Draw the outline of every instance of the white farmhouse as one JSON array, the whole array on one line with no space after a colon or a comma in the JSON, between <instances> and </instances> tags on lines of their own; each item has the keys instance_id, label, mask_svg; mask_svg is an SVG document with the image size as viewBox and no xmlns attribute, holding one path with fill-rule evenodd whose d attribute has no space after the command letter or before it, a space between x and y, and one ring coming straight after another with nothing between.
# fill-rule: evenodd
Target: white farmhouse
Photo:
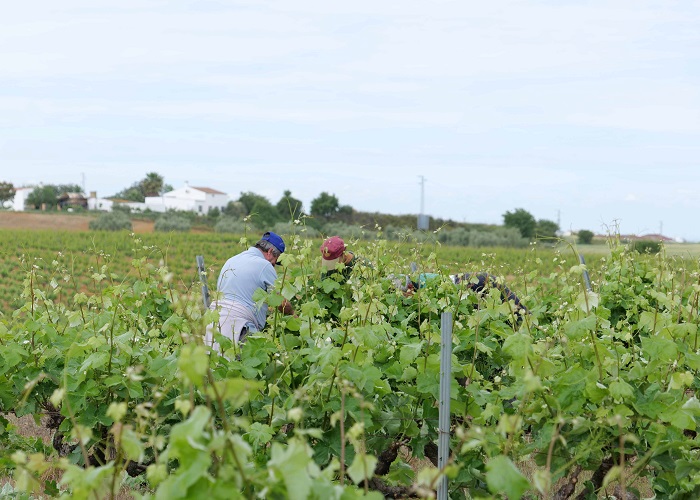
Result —
<instances>
[{"instance_id":1,"label":"white farmhouse","mask_svg":"<svg viewBox=\"0 0 700 500\"><path fill-rule=\"evenodd\" d=\"M165 193L161 196L145 198L145 207L156 212L164 212L169 210L192 211L205 216L211 209L216 208L223 210L227 205L229 201L229 197L227 194L211 188L205 187L193 187L186 184L184 187Z\"/></svg>"},{"instance_id":2,"label":"white farmhouse","mask_svg":"<svg viewBox=\"0 0 700 500\"><path fill-rule=\"evenodd\" d=\"M34 191L35 187L33 185L28 187L23 187L15 188L15 194L13 200L8 204L11 209L15 211L24 211L26 208L26 201L29 195Z\"/></svg>"}]
</instances>

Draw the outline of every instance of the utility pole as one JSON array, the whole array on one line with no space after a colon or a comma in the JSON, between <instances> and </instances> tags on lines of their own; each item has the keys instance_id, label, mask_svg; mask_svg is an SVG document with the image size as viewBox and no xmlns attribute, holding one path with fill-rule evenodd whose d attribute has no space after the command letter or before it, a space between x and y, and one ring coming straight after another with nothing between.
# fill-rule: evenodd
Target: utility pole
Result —
<instances>
[{"instance_id":1,"label":"utility pole","mask_svg":"<svg viewBox=\"0 0 700 500\"><path fill-rule=\"evenodd\" d=\"M557 211L557 230L556 234L557 236L561 236L563 233L561 226L561 211L559 208Z\"/></svg>"},{"instance_id":2,"label":"utility pole","mask_svg":"<svg viewBox=\"0 0 700 500\"><path fill-rule=\"evenodd\" d=\"M429 219L424 213L424 193L425 177L421 175L417 177L421 178L420 179L421 190L420 199L420 212L418 216L417 225L418 230L429 230Z\"/></svg>"}]
</instances>

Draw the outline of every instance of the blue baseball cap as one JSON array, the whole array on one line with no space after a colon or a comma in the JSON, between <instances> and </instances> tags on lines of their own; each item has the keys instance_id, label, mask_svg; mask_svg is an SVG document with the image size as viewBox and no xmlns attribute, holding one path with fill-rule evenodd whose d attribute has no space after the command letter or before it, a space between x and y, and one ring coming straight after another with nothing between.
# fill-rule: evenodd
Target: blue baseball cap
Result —
<instances>
[{"instance_id":1,"label":"blue baseball cap","mask_svg":"<svg viewBox=\"0 0 700 500\"><path fill-rule=\"evenodd\" d=\"M280 253L284 253L285 249L285 244L283 240L280 236L273 232L269 231L263 234L262 239L267 241L274 245Z\"/></svg>"}]
</instances>

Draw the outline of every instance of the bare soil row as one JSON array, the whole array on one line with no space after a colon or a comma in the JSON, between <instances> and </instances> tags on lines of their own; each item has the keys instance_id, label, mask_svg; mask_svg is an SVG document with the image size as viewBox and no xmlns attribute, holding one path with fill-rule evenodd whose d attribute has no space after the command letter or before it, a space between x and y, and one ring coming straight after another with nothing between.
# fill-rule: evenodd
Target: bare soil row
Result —
<instances>
[{"instance_id":1,"label":"bare soil row","mask_svg":"<svg viewBox=\"0 0 700 500\"><path fill-rule=\"evenodd\" d=\"M33 212L20 212L0 211L0 229L13 229L44 230L49 229L63 231L89 231L89 222L94 219L94 216L88 215L79 215ZM148 233L153 232L154 221L132 220L134 233Z\"/></svg>"}]
</instances>

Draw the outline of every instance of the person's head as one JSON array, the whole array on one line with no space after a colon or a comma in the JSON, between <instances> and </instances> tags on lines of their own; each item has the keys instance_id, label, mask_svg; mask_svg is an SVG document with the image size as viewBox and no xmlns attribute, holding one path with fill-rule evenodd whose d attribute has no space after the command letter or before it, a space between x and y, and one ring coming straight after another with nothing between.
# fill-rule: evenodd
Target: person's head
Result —
<instances>
[{"instance_id":1,"label":"person's head","mask_svg":"<svg viewBox=\"0 0 700 500\"><path fill-rule=\"evenodd\" d=\"M273 232L269 232L264 233L260 240L255 245L255 247L261 250L268 261L274 265L279 265L277 261L279 257L285 250L285 244L283 240L280 236Z\"/></svg>"},{"instance_id":2,"label":"person's head","mask_svg":"<svg viewBox=\"0 0 700 500\"><path fill-rule=\"evenodd\" d=\"M337 265L341 260L345 252L346 248L344 241L338 236L333 236L326 239L322 244L320 248L322 259L322 264L325 269L330 270L335 269Z\"/></svg>"}]
</instances>

